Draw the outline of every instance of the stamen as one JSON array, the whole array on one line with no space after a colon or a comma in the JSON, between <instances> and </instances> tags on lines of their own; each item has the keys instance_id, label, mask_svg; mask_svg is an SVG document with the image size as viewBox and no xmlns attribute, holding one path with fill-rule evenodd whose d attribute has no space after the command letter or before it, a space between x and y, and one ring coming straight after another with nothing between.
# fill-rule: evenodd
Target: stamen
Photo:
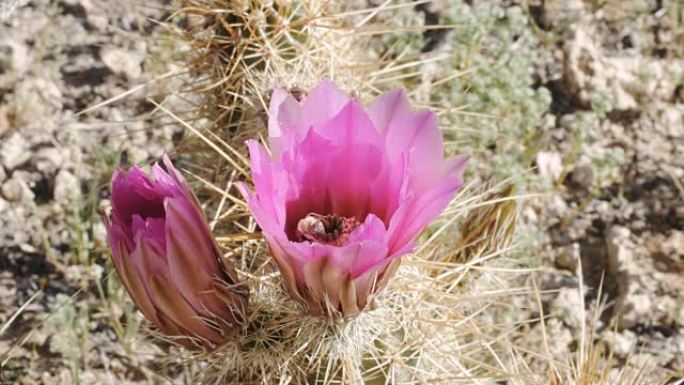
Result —
<instances>
[{"instance_id":1,"label":"stamen","mask_svg":"<svg viewBox=\"0 0 684 385\"><path fill-rule=\"evenodd\" d=\"M340 246L346 242L352 232L359 224L358 220L354 217L348 218L335 215L328 215L324 216L316 213L310 213L298 222L295 237L300 241L306 241L315 242Z\"/></svg>"}]
</instances>

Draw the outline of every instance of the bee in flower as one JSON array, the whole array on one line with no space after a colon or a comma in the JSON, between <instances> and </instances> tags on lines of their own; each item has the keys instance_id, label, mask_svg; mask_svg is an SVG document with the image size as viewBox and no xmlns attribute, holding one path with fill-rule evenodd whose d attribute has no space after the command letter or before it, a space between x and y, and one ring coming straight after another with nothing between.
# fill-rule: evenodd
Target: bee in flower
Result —
<instances>
[{"instance_id":1,"label":"bee in flower","mask_svg":"<svg viewBox=\"0 0 684 385\"><path fill-rule=\"evenodd\" d=\"M463 183L462 176L467 160L465 156L444 159L442 138L433 112L426 110L412 110L404 92L396 90L382 94L367 110L326 78L306 96L295 98L285 90L277 89L273 92L269 108L268 135L269 152L255 140L248 141L254 191L242 183L238 186L262 232L288 292L313 314L339 319L354 316L370 304L374 296L384 288L398 267L400 257L412 251L418 235L446 206Z\"/></svg>"},{"instance_id":2,"label":"bee in flower","mask_svg":"<svg viewBox=\"0 0 684 385\"><path fill-rule=\"evenodd\" d=\"M223 260L197 199L168 157L164 155L162 168L158 163L152 168L153 179L136 166L127 171L115 170L111 184L111 215L104 218L112 254L112 260L120 279L138 308L162 332L189 348L211 349L231 338L244 320L248 297L247 287L239 282L235 269Z\"/></svg>"}]
</instances>

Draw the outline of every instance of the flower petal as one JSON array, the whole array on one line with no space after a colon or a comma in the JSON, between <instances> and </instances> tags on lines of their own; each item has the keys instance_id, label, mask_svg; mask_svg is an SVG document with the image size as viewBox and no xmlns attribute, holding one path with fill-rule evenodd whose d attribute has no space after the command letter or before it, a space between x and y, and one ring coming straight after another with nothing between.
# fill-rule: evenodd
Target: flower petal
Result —
<instances>
[{"instance_id":1,"label":"flower petal","mask_svg":"<svg viewBox=\"0 0 684 385\"><path fill-rule=\"evenodd\" d=\"M200 314L204 314L208 311L219 316L228 316L227 307L212 292L212 283L217 279L221 279L219 261L220 255L212 237L209 229L193 205L189 202L178 199L169 199L166 203L166 225L165 229L167 241L166 251L170 276L173 278L173 282L194 310Z\"/></svg>"},{"instance_id":2,"label":"flower petal","mask_svg":"<svg viewBox=\"0 0 684 385\"><path fill-rule=\"evenodd\" d=\"M258 193L258 198L265 215L276 219L277 223L281 224L285 224L286 214L284 204L289 184L287 175L280 164L272 162L265 148L255 140L249 140L246 142L249 149L252 172L255 188Z\"/></svg>"},{"instance_id":3,"label":"flower petal","mask_svg":"<svg viewBox=\"0 0 684 385\"><path fill-rule=\"evenodd\" d=\"M164 217L163 204L163 198L173 195L173 191L154 183L147 174L134 165L128 172L115 169L112 179L111 194L113 222L129 223L134 213L144 217Z\"/></svg>"},{"instance_id":4,"label":"flower petal","mask_svg":"<svg viewBox=\"0 0 684 385\"><path fill-rule=\"evenodd\" d=\"M383 222L373 214L369 214L363 223L354 230L350 236L345 246L338 246L314 243L310 244L310 247L313 251L312 260L320 259L324 257L329 259L330 263L336 268L342 272L350 275L356 277L362 274L371 267L380 263L386 258L388 250L384 243L386 232ZM305 245L309 242L303 242Z\"/></svg>"},{"instance_id":5,"label":"flower petal","mask_svg":"<svg viewBox=\"0 0 684 385\"><path fill-rule=\"evenodd\" d=\"M462 185L462 174L467 161L467 157L456 157L447 162L448 168L442 173L443 179L431 188L419 195L413 197L402 203L391 219L388 231L388 242L390 255L404 248L417 237L419 232L433 220L447 205L455 193Z\"/></svg>"},{"instance_id":6,"label":"flower petal","mask_svg":"<svg viewBox=\"0 0 684 385\"><path fill-rule=\"evenodd\" d=\"M359 103L353 99L348 101L339 112L321 126L319 133L337 145L346 147L352 144L365 143L373 144L377 146L381 146L383 142L383 137L377 130L367 114Z\"/></svg>"},{"instance_id":7,"label":"flower petal","mask_svg":"<svg viewBox=\"0 0 684 385\"><path fill-rule=\"evenodd\" d=\"M132 260L139 260L144 257L140 248L137 249L129 255L122 243L118 242L112 245L112 254L115 267L123 284L126 288L137 307L145 316L148 319L156 324L159 324L159 317L156 309L149 297L148 291L145 286L144 280L140 270L136 268L135 263L131 263Z\"/></svg>"},{"instance_id":8,"label":"flower petal","mask_svg":"<svg viewBox=\"0 0 684 385\"><path fill-rule=\"evenodd\" d=\"M302 105L302 121L303 127L307 129L311 127L318 129L325 122L337 115L342 108L349 102L350 97L336 86L333 82L326 78L322 80L320 84L308 94Z\"/></svg>"},{"instance_id":9,"label":"flower petal","mask_svg":"<svg viewBox=\"0 0 684 385\"><path fill-rule=\"evenodd\" d=\"M384 93L378 97L368 110L368 114L376 129L381 133L386 134L390 127L401 123L398 121L410 113L410 105L403 89L397 89Z\"/></svg>"},{"instance_id":10,"label":"flower petal","mask_svg":"<svg viewBox=\"0 0 684 385\"><path fill-rule=\"evenodd\" d=\"M442 154L443 148L442 136L437 126L435 113L427 110L411 111L408 100L403 90L397 89L386 93L380 96L369 109L369 116L380 132L385 134L388 156L393 164L399 162L403 154L410 153L411 160L409 164L411 189L418 192L423 191L436 181L441 175Z\"/></svg>"},{"instance_id":11,"label":"flower petal","mask_svg":"<svg viewBox=\"0 0 684 385\"><path fill-rule=\"evenodd\" d=\"M158 274L149 275L150 287L156 306L176 325L191 335L202 338L213 343L220 343L221 337L217 330L211 328L202 320L198 316L184 299L181 294L169 279L169 277Z\"/></svg>"},{"instance_id":12,"label":"flower petal","mask_svg":"<svg viewBox=\"0 0 684 385\"><path fill-rule=\"evenodd\" d=\"M309 127L302 122L302 108L299 102L288 92L277 87L273 92L270 103L269 110L268 130L270 146L275 158L279 158L281 153L294 141L304 137Z\"/></svg>"}]
</instances>

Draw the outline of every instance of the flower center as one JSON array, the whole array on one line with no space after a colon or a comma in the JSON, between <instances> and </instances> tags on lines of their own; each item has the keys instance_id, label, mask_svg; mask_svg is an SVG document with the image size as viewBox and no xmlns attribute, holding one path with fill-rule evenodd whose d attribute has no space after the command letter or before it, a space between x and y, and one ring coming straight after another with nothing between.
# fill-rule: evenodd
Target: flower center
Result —
<instances>
[{"instance_id":1,"label":"flower center","mask_svg":"<svg viewBox=\"0 0 684 385\"><path fill-rule=\"evenodd\" d=\"M359 225L359 221L355 217L349 218L333 215L322 215L314 213L310 213L300 220L297 225L296 234L297 241L309 240L308 241L335 245L340 246L345 243L354 229Z\"/></svg>"}]
</instances>

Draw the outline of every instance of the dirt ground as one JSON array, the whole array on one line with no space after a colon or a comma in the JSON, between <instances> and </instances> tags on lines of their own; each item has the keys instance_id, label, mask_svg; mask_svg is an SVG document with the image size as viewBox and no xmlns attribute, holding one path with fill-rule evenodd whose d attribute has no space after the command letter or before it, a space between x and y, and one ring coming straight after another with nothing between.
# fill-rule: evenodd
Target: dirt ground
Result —
<instances>
[{"instance_id":1,"label":"dirt ground","mask_svg":"<svg viewBox=\"0 0 684 385\"><path fill-rule=\"evenodd\" d=\"M114 166L153 162L182 138L183 130L159 113L147 97L175 111L186 111L192 104L166 96L180 89L184 46L168 38L161 23L174 11L171 1L33 0L0 18L0 328L0 383L24 384L185 383L193 369L164 360L164 345L142 341L143 322L116 282L107 278L111 268L106 249L106 235L99 213L108 206L106 187ZM676 1L574 1L499 2L505 7L523 7L529 28L538 36L539 63L530 77L535 89L547 89L551 105L533 125L537 146L531 150L535 171L545 198L524 203L520 220L538 230L535 251L543 269L541 288L553 292L542 297L546 313L551 315L547 328L558 355L576 345L580 279L587 288L585 301L588 311L596 307L598 288L602 286L605 309L597 326L596 342L614 350L614 367L656 365L658 374L684 379L684 5ZM85 113L79 111L134 89L126 98ZM450 4L447 0L428 15L438 18ZM464 2L475 8L480 1ZM426 40L445 38L426 35Z\"/></svg>"}]
</instances>

